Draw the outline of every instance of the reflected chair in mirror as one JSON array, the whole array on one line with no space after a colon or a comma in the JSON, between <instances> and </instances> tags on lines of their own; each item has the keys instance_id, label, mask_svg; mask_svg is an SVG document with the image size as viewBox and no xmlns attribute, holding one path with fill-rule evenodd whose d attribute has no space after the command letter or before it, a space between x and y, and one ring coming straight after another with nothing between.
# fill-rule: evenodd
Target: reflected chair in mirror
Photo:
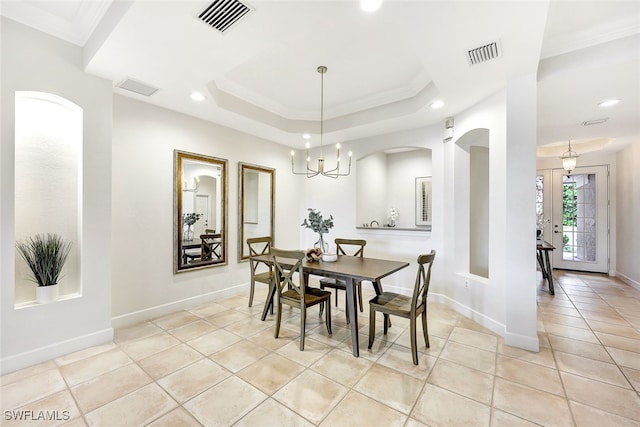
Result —
<instances>
[{"instance_id":1,"label":"reflected chair in mirror","mask_svg":"<svg viewBox=\"0 0 640 427\"><path fill-rule=\"evenodd\" d=\"M205 229L205 234L216 234L216 230L214 229L207 229L209 228Z\"/></svg>"},{"instance_id":2,"label":"reflected chair in mirror","mask_svg":"<svg viewBox=\"0 0 640 427\"><path fill-rule=\"evenodd\" d=\"M246 241L249 251L250 273L251 271L250 290L249 301L248 306L251 307L253 302L255 290L255 282L266 283L269 287L261 320L265 320L269 306L271 309L271 314L273 314L273 296L275 292L276 283L274 279L274 269L271 264L256 260L252 257L263 255L267 255L271 254L272 237L268 236L263 237L249 238Z\"/></svg>"},{"instance_id":3,"label":"reflected chair in mirror","mask_svg":"<svg viewBox=\"0 0 640 427\"><path fill-rule=\"evenodd\" d=\"M416 327L416 319L420 314L422 322L423 333L427 349L430 345L428 336L427 319L427 299L432 265L436 254L433 249L429 254L425 254L419 255L417 259L418 265L418 270L414 286L413 293L411 297L391 292L384 292L370 300L369 304L370 310L369 337L368 349L371 349L375 338L375 318L376 312L380 312L384 314L384 334L387 335L388 327L386 320L389 315L393 315L409 319L410 323L410 334L412 355L414 364L418 366Z\"/></svg>"},{"instance_id":4,"label":"reflected chair in mirror","mask_svg":"<svg viewBox=\"0 0 640 427\"><path fill-rule=\"evenodd\" d=\"M339 255L364 256L364 248L366 244L366 240L356 239L351 239L335 238L336 252ZM320 281L320 289L331 288L335 289L335 303L338 307L338 290L345 290L345 310L347 317L347 323L349 323L349 316L347 306L348 302L346 298L346 283L342 280L330 278L322 278ZM354 281L354 294L358 300L361 312L363 311L362 288L360 281Z\"/></svg>"},{"instance_id":5,"label":"reflected chair in mirror","mask_svg":"<svg viewBox=\"0 0 640 427\"><path fill-rule=\"evenodd\" d=\"M183 248L183 264L192 263L195 261L199 261L201 257L201 249L197 247L195 248Z\"/></svg>"},{"instance_id":6,"label":"reflected chair in mirror","mask_svg":"<svg viewBox=\"0 0 640 427\"><path fill-rule=\"evenodd\" d=\"M221 234L200 234L201 244L201 253L200 260L203 261L214 260L218 260L222 258L221 250L222 238Z\"/></svg>"},{"instance_id":7,"label":"reflected chair in mirror","mask_svg":"<svg viewBox=\"0 0 640 427\"><path fill-rule=\"evenodd\" d=\"M282 310L282 304L301 309L300 332L300 351L304 350L304 345L306 328L307 308L318 304L325 305L325 321L328 334L332 336L331 323L331 292L306 286L305 277L302 264L306 256L304 251L281 250L273 247L271 251L276 271L277 283L276 313L275 338L278 338L281 324ZM293 280L297 272L298 284Z\"/></svg>"}]
</instances>

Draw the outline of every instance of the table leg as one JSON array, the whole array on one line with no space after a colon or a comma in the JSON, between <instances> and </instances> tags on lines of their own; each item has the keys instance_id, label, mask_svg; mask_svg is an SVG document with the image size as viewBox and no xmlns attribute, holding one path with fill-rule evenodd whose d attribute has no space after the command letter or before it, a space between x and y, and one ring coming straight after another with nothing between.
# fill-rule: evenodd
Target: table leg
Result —
<instances>
[{"instance_id":1,"label":"table leg","mask_svg":"<svg viewBox=\"0 0 640 427\"><path fill-rule=\"evenodd\" d=\"M267 299L266 299L261 319L263 321L265 320L269 309L269 307L273 307L275 303L274 298L275 298L276 286L276 285L272 283L270 284L269 285L269 289ZM273 314L273 310L272 308L272 312Z\"/></svg>"},{"instance_id":2,"label":"table leg","mask_svg":"<svg viewBox=\"0 0 640 427\"><path fill-rule=\"evenodd\" d=\"M359 357L359 347L358 324L358 314L355 307L355 296L353 280L351 277L347 277L345 281L346 286L347 302L347 308L349 315L350 321L350 325L352 341L352 352L355 357Z\"/></svg>"},{"instance_id":3,"label":"table leg","mask_svg":"<svg viewBox=\"0 0 640 427\"><path fill-rule=\"evenodd\" d=\"M545 251L546 268L547 272L547 279L549 286L550 294L554 296L554 287L553 282L552 273L549 256L549 251Z\"/></svg>"},{"instance_id":4,"label":"table leg","mask_svg":"<svg viewBox=\"0 0 640 427\"><path fill-rule=\"evenodd\" d=\"M537 253L537 257L538 263L540 267L543 277L543 279L547 279L547 274L543 256L542 251L538 250Z\"/></svg>"}]
</instances>

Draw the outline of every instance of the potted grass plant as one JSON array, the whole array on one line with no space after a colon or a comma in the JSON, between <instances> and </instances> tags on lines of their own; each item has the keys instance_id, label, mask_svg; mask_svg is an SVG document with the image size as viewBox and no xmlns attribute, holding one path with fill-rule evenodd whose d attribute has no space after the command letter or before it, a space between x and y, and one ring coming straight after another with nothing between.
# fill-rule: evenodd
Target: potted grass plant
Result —
<instances>
[{"instance_id":1,"label":"potted grass plant","mask_svg":"<svg viewBox=\"0 0 640 427\"><path fill-rule=\"evenodd\" d=\"M36 299L38 303L46 303L54 301L58 298L59 290L58 282L61 274L62 269L67 259L71 249L71 242L64 239L59 235L47 233L48 234L38 234L23 241L16 243L16 248L18 252L27 264L31 271L31 280L37 284L36 291Z\"/></svg>"}]
</instances>

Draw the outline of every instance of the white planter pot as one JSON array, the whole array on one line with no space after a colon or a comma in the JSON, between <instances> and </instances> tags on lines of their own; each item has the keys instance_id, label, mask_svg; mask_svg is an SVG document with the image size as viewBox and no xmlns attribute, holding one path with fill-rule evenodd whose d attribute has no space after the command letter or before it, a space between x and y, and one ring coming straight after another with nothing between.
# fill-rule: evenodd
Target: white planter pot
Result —
<instances>
[{"instance_id":1,"label":"white planter pot","mask_svg":"<svg viewBox=\"0 0 640 427\"><path fill-rule=\"evenodd\" d=\"M57 300L59 296L59 284L47 286L36 286L36 299L38 303L43 304L53 302Z\"/></svg>"}]
</instances>

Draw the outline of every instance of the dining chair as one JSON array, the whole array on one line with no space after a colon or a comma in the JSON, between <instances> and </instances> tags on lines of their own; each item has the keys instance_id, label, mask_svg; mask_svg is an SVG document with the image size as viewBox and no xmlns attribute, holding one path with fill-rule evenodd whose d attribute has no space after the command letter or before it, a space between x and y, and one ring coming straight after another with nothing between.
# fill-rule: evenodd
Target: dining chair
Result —
<instances>
[{"instance_id":1,"label":"dining chair","mask_svg":"<svg viewBox=\"0 0 640 427\"><path fill-rule=\"evenodd\" d=\"M419 255L417 259L418 267L413 293L411 297L391 292L384 292L371 299L369 303L370 311L369 334L369 341L368 348L371 349L375 338L375 316L377 311L384 313L384 333L386 336L388 329L388 325L386 320L389 315L394 315L405 318L410 319L410 334L412 355L414 364L418 366L416 327L416 320L418 315L421 315L423 331L426 347L429 348L429 343L427 323L427 297L430 280L431 269L435 256L436 252L432 249L429 254L425 254Z\"/></svg>"},{"instance_id":2,"label":"dining chair","mask_svg":"<svg viewBox=\"0 0 640 427\"><path fill-rule=\"evenodd\" d=\"M221 234L200 234L201 244L201 253L200 260L205 261L212 260L215 256L215 258L220 259L222 254L220 252L221 242L222 244Z\"/></svg>"},{"instance_id":3,"label":"dining chair","mask_svg":"<svg viewBox=\"0 0 640 427\"><path fill-rule=\"evenodd\" d=\"M274 278L274 269L272 265L263 261L257 261L252 257L271 254L272 237L268 236L264 237L248 238L246 242L249 249L249 257L251 278L250 283L250 293L248 306L251 307L253 302L255 289L255 282L266 283L269 287L269 289L263 312L262 319L264 321L269 307L271 307L271 314L273 314L273 301L271 296L274 294L276 284Z\"/></svg>"},{"instance_id":4,"label":"dining chair","mask_svg":"<svg viewBox=\"0 0 640 427\"><path fill-rule=\"evenodd\" d=\"M183 262L184 264L191 263L200 259L201 255L201 249L196 247L196 248L191 249L187 249L183 248Z\"/></svg>"},{"instance_id":5,"label":"dining chair","mask_svg":"<svg viewBox=\"0 0 640 427\"><path fill-rule=\"evenodd\" d=\"M352 239L336 238L334 241L336 245L336 253L339 255L364 256L364 248L367 242L361 239ZM349 316L347 308L348 303L346 296L346 284L343 280L331 278L322 278L320 281L320 289L331 288L335 289L335 303L338 307L338 290L345 290L345 308L347 319L347 323L349 323ZM355 295L357 296L361 312L363 312L362 287L360 281L354 281L354 285Z\"/></svg>"},{"instance_id":6,"label":"dining chair","mask_svg":"<svg viewBox=\"0 0 640 427\"><path fill-rule=\"evenodd\" d=\"M305 333L306 327L307 308L319 304L326 306L325 315L325 321L328 334L332 336L331 323L331 292L306 286L305 277L303 270L303 262L305 258L305 252L294 250L283 250L275 248L270 248L276 271L277 295L277 303L275 333L275 338L278 338L281 324L282 310L282 305L285 304L301 310L300 331L300 351L304 350ZM298 276L298 284L293 280L296 272Z\"/></svg>"}]
</instances>

